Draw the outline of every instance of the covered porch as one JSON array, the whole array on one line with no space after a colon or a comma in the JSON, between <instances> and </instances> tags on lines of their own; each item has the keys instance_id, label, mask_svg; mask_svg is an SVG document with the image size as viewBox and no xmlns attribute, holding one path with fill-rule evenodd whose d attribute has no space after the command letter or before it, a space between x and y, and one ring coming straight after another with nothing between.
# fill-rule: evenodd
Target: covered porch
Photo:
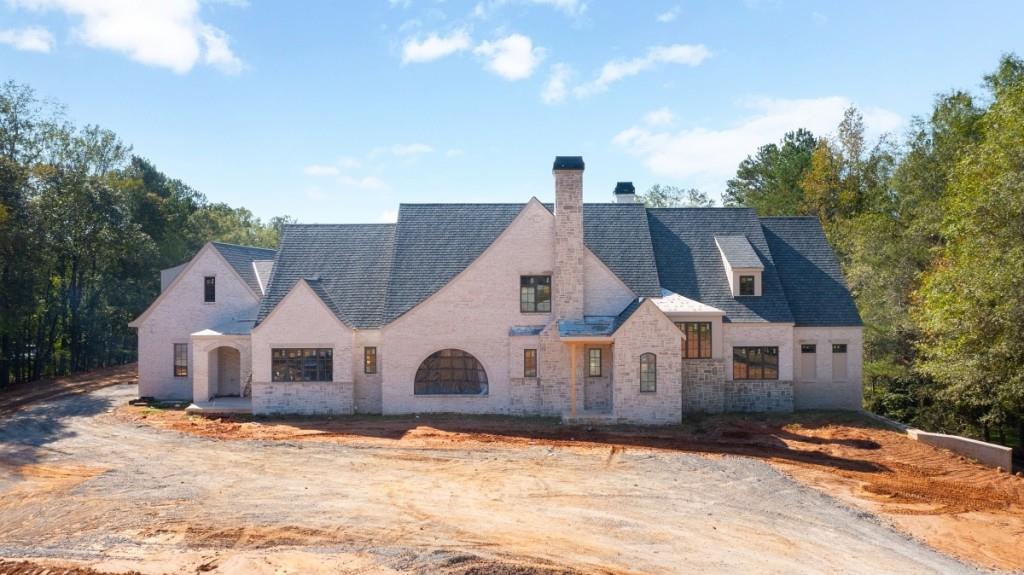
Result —
<instances>
[{"instance_id":1,"label":"covered porch","mask_svg":"<svg viewBox=\"0 0 1024 575\"><path fill-rule=\"evenodd\" d=\"M569 353L569 409L561 418L568 423L610 423L614 421L614 339L612 335L619 323L616 316L588 316L581 320L564 320L559 322L559 338Z\"/></svg>"},{"instance_id":2,"label":"covered porch","mask_svg":"<svg viewBox=\"0 0 1024 575\"><path fill-rule=\"evenodd\" d=\"M192 413L251 413L251 370L252 359L250 335L253 322L237 321L191 334L191 347L194 371L193 382L193 404L186 410Z\"/></svg>"}]
</instances>

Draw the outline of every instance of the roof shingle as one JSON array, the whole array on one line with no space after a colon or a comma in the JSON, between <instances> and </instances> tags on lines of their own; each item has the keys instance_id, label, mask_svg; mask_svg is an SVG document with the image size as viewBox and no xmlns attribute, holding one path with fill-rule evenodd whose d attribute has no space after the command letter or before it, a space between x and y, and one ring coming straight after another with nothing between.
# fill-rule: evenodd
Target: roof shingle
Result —
<instances>
[{"instance_id":1,"label":"roof shingle","mask_svg":"<svg viewBox=\"0 0 1024 575\"><path fill-rule=\"evenodd\" d=\"M213 246L232 267L252 290L258 295L262 293L253 262L261 260L272 260L275 256L275 250L271 249L237 245L219 242L210 242Z\"/></svg>"}]
</instances>

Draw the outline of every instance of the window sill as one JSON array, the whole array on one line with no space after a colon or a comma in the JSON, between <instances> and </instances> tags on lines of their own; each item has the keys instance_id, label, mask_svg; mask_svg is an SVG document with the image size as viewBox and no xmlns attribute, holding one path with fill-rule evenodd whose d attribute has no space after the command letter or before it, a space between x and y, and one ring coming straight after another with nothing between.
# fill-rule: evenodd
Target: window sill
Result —
<instances>
[{"instance_id":1,"label":"window sill","mask_svg":"<svg viewBox=\"0 0 1024 575\"><path fill-rule=\"evenodd\" d=\"M487 394L412 394L412 397L417 398L440 398L444 399L459 398L482 399L486 399L490 396Z\"/></svg>"}]
</instances>

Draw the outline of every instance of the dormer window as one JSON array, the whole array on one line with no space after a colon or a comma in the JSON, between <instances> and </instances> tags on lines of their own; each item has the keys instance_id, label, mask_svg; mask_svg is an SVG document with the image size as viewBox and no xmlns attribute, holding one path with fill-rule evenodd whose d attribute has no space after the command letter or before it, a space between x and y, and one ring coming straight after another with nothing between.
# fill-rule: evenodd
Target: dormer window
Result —
<instances>
[{"instance_id":1,"label":"dormer window","mask_svg":"<svg viewBox=\"0 0 1024 575\"><path fill-rule=\"evenodd\" d=\"M716 236L715 241L721 255L724 269L731 293L735 297L741 297L760 296L762 292L761 285L762 274L764 266L758 253L744 235L735 235L733 236Z\"/></svg>"},{"instance_id":2,"label":"dormer window","mask_svg":"<svg viewBox=\"0 0 1024 575\"><path fill-rule=\"evenodd\" d=\"M751 296L755 295L755 275L739 275L739 295L744 296Z\"/></svg>"}]
</instances>

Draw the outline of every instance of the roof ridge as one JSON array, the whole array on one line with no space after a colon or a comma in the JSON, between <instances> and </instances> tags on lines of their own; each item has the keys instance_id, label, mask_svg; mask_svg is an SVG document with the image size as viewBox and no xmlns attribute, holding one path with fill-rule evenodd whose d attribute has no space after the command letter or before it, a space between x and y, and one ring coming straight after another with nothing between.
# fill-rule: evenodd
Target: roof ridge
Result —
<instances>
[{"instance_id":1,"label":"roof ridge","mask_svg":"<svg viewBox=\"0 0 1024 575\"><path fill-rule=\"evenodd\" d=\"M785 219L810 219L817 220L819 216L809 215L780 215L776 216L758 216L762 219L772 219L776 220Z\"/></svg>"},{"instance_id":2,"label":"roof ridge","mask_svg":"<svg viewBox=\"0 0 1024 575\"><path fill-rule=\"evenodd\" d=\"M228 246L235 247L239 247L249 249L253 249L271 251L276 251L276 248L268 248L257 246L252 246L227 242L216 240L211 240L210 242L211 244Z\"/></svg>"}]
</instances>

